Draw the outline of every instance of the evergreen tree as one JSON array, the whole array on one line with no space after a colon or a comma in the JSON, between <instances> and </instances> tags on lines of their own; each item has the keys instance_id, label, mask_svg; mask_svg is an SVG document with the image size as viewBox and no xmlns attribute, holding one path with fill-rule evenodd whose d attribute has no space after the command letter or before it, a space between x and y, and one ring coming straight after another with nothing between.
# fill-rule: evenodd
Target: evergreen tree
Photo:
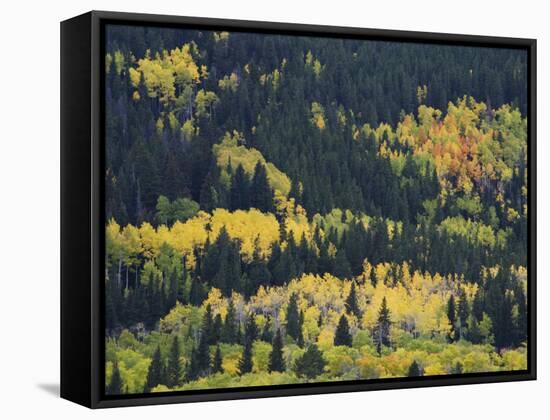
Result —
<instances>
[{"instance_id":1,"label":"evergreen tree","mask_svg":"<svg viewBox=\"0 0 550 420\"><path fill-rule=\"evenodd\" d=\"M280 329L277 329L272 344L272 350L269 357L269 363L268 368L269 372L275 372L273 371L284 372L285 370L285 363L283 355L283 343L281 334Z\"/></svg>"},{"instance_id":2,"label":"evergreen tree","mask_svg":"<svg viewBox=\"0 0 550 420\"><path fill-rule=\"evenodd\" d=\"M200 191L200 207L206 211L211 212L213 209L221 207L223 200L223 189L219 182L220 176L220 171L216 161L217 160L212 158L208 174L205 178Z\"/></svg>"},{"instance_id":3,"label":"evergreen tree","mask_svg":"<svg viewBox=\"0 0 550 420\"><path fill-rule=\"evenodd\" d=\"M258 161L255 168L250 190L250 206L256 208L263 212L273 212L273 193L268 181L265 165Z\"/></svg>"},{"instance_id":4,"label":"evergreen tree","mask_svg":"<svg viewBox=\"0 0 550 420\"><path fill-rule=\"evenodd\" d=\"M212 333L211 340L210 345L216 344L220 341L223 325L223 324L220 312L214 318L212 329Z\"/></svg>"},{"instance_id":5,"label":"evergreen tree","mask_svg":"<svg viewBox=\"0 0 550 420\"><path fill-rule=\"evenodd\" d=\"M208 344L211 345L216 343L214 329L214 323L212 313L212 309L210 304L207 304L205 313L203 317L202 326L202 335L205 337Z\"/></svg>"},{"instance_id":6,"label":"evergreen tree","mask_svg":"<svg viewBox=\"0 0 550 420\"><path fill-rule=\"evenodd\" d=\"M203 331L199 339L199 342L196 353L196 357L197 359L196 364L198 376L204 376L208 375L211 363L210 353L209 349L208 340L209 338L205 332Z\"/></svg>"},{"instance_id":7,"label":"evergreen tree","mask_svg":"<svg viewBox=\"0 0 550 420\"><path fill-rule=\"evenodd\" d=\"M296 360L294 366L294 371L297 376L312 379L322 374L326 365L326 362L321 352L315 344L311 344L303 355Z\"/></svg>"},{"instance_id":8,"label":"evergreen tree","mask_svg":"<svg viewBox=\"0 0 550 420\"><path fill-rule=\"evenodd\" d=\"M271 284L271 275L266 262L261 256L259 241L259 235L255 240L253 257L248 269L248 284L243 285L245 297L248 298L256 293L259 286L262 285L266 286Z\"/></svg>"},{"instance_id":9,"label":"evergreen tree","mask_svg":"<svg viewBox=\"0 0 550 420\"><path fill-rule=\"evenodd\" d=\"M344 279L352 277L351 267L346 255L344 249L339 249L336 256L334 263L334 267L333 274L339 278Z\"/></svg>"},{"instance_id":10,"label":"evergreen tree","mask_svg":"<svg viewBox=\"0 0 550 420\"><path fill-rule=\"evenodd\" d=\"M468 340L474 344L479 344L482 342L483 338L480 331L479 324L475 316L471 315L469 319L468 320L468 327L466 336L467 340Z\"/></svg>"},{"instance_id":11,"label":"evergreen tree","mask_svg":"<svg viewBox=\"0 0 550 420\"><path fill-rule=\"evenodd\" d=\"M239 164L237 168L234 176L232 179L230 191L230 201L232 210L244 209L248 209L250 204L249 200L250 188L250 182L245 172L243 167Z\"/></svg>"},{"instance_id":12,"label":"evergreen tree","mask_svg":"<svg viewBox=\"0 0 550 420\"><path fill-rule=\"evenodd\" d=\"M238 363L238 369L239 375L244 375L244 374L252 372L253 365L252 356L252 341L248 339L245 339L244 349L240 359Z\"/></svg>"},{"instance_id":13,"label":"evergreen tree","mask_svg":"<svg viewBox=\"0 0 550 420\"><path fill-rule=\"evenodd\" d=\"M180 354L179 347L179 341L177 336L174 336L170 351L166 368L166 385L170 388L176 387L180 384L181 376Z\"/></svg>"},{"instance_id":14,"label":"evergreen tree","mask_svg":"<svg viewBox=\"0 0 550 420\"><path fill-rule=\"evenodd\" d=\"M106 394L111 395L118 395L122 394L122 387L123 383L118 366L118 362L115 360L113 363L113 368L109 385L106 388Z\"/></svg>"},{"instance_id":15,"label":"evergreen tree","mask_svg":"<svg viewBox=\"0 0 550 420\"><path fill-rule=\"evenodd\" d=\"M516 310L513 316L513 323L514 327L513 336L513 342L515 346L519 346L527 339L528 323L528 319L527 319L529 312L528 312L526 296L524 290L518 283L514 289L514 297Z\"/></svg>"},{"instance_id":16,"label":"evergreen tree","mask_svg":"<svg viewBox=\"0 0 550 420\"><path fill-rule=\"evenodd\" d=\"M299 340L298 339L301 333L300 318L297 301L298 297L296 293L293 293L290 297L286 313L286 330L287 334L295 340Z\"/></svg>"},{"instance_id":17,"label":"evergreen tree","mask_svg":"<svg viewBox=\"0 0 550 420\"><path fill-rule=\"evenodd\" d=\"M212 373L223 373L224 371L222 364L223 361L220 348L219 345L217 345L212 364Z\"/></svg>"},{"instance_id":18,"label":"evergreen tree","mask_svg":"<svg viewBox=\"0 0 550 420\"><path fill-rule=\"evenodd\" d=\"M481 288L479 288L474 298L472 306L472 312L478 322L482 320L484 309L484 305L485 305L483 297L483 292Z\"/></svg>"},{"instance_id":19,"label":"evergreen tree","mask_svg":"<svg viewBox=\"0 0 550 420\"><path fill-rule=\"evenodd\" d=\"M418 364L416 360L414 360L410 366L408 372L408 377L416 377L423 376L423 371L419 364Z\"/></svg>"},{"instance_id":20,"label":"evergreen tree","mask_svg":"<svg viewBox=\"0 0 550 420\"><path fill-rule=\"evenodd\" d=\"M229 301L227 312L224 323L222 328L221 339L224 342L232 344L237 342L236 320L235 307L231 298Z\"/></svg>"},{"instance_id":21,"label":"evergreen tree","mask_svg":"<svg viewBox=\"0 0 550 420\"><path fill-rule=\"evenodd\" d=\"M199 358L198 351L194 346L191 351L190 359L186 366L186 381L193 381L197 379L200 375Z\"/></svg>"},{"instance_id":22,"label":"evergreen tree","mask_svg":"<svg viewBox=\"0 0 550 420\"><path fill-rule=\"evenodd\" d=\"M346 310L348 314L352 314L359 318L361 317L361 312L359 308L358 300L356 291L355 282L352 282L349 295L346 299L345 304Z\"/></svg>"},{"instance_id":23,"label":"evergreen tree","mask_svg":"<svg viewBox=\"0 0 550 420\"><path fill-rule=\"evenodd\" d=\"M202 286L199 280L195 277L193 277L191 282L191 286L189 296L189 303L195 306L199 306L201 305L204 298L204 294Z\"/></svg>"},{"instance_id":24,"label":"evergreen tree","mask_svg":"<svg viewBox=\"0 0 550 420\"><path fill-rule=\"evenodd\" d=\"M352 346L352 337L349 330L349 324L345 315L342 315L337 326L334 338L334 346Z\"/></svg>"},{"instance_id":25,"label":"evergreen tree","mask_svg":"<svg viewBox=\"0 0 550 420\"><path fill-rule=\"evenodd\" d=\"M182 276L178 279L177 290L177 301L183 304L187 303L188 299L187 300L186 284L190 279L186 267L186 259L185 255L182 259Z\"/></svg>"},{"instance_id":26,"label":"evergreen tree","mask_svg":"<svg viewBox=\"0 0 550 420\"><path fill-rule=\"evenodd\" d=\"M380 355L382 346L391 346L390 334L391 320L391 313L387 305L386 297L384 297L381 306L379 310L377 321L373 334L374 341L377 346L378 352Z\"/></svg>"},{"instance_id":27,"label":"evergreen tree","mask_svg":"<svg viewBox=\"0 0 550 420\"><path fill-rule=\"evenodd\" d=\"M152 389L158 385L166 382L163 377L164 375L164 368L161 357L160 346L157 346L155 351L150 365L148 370L146 382L144 388L144 393L149 393Z\"/></svg>"},{"instance_id":28,"label":"evergreen tree","mask_svg":"<svg viewBox=\"0 0 550 420\"><path fill-rule=\"evenodd\" d=\"M460 338L462 338L466 335L467 322L470 315L470 311L468 302L465 290L461 288L458 306L457 312L459 325L458 333Z\"/></svg>"},{"instance_id":29,"label":"evergreen tree","mask_svg":"<svg viewBox=\"0 0 550 420\"><path fill-rule=\"evenodd\" d=\"M454 295L451 294L447 304L447 315L449 322L451 326L451 331L449 336L452 340L456 339L456 307Z\"/></svg>"}]
</instances>

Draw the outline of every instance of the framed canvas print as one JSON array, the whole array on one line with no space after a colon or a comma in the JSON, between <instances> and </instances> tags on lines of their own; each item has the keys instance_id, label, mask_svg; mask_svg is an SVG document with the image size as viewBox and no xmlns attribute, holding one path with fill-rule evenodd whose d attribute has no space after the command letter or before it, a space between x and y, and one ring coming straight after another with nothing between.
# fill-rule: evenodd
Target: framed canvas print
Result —
<instances>
[{"instance_id":1,"label":"framed canvas print","mask_svg":"<svg viewBox=\"0 0 550 420\"><path fill-rule=\"evenodd\" d=\"M532 40L103 12L91 12L61 23L62 352L61 396L90 408L524 380L536 379L535 278L536 42Z\"/></svg>"}]
</instances>

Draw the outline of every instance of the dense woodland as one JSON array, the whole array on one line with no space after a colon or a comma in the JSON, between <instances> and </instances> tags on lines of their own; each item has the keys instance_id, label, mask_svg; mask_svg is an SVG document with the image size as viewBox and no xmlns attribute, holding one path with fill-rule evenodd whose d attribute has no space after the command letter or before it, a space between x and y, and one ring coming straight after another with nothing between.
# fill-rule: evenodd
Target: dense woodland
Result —
<instances>
[{"instance_id":1,"label":"dense woodland","mask_svg":"<svg viewBox=\"0 0 550 420\"><path fill-rule=\"evenodd\" d=\"M527 311L527 183L526 56L524 51L373 41L113 26L107 28L106 70L106 267L105 276L106 392L112 394L496 371L526 369Z\"/></svg>"}]
</instances>

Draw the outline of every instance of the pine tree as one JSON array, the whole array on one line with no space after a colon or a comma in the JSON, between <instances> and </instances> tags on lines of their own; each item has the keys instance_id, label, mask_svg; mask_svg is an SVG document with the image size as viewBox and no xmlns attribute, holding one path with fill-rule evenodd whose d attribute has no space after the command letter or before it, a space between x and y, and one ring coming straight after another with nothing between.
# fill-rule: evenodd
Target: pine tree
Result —
<instances>
[{"instance_id":1,"label":"pine tree","mask_svg":"<svg viewBox=\"0 0 550 420\"><path fill-rule=\"evenodd\" d=\"M381 354L382 346L391 346L390 336L391 318L391 313L387 305L386 297L384 297L378 314L378 318L373 334L374 341L377 346L378 353Z\"/></svg>"},{"instance_id":2,"label":"pine tree","mask_svg":"<svg viewBox=\"0 0 550 420\"><path fill-rule=\"evenodd\" d=\"M186 366L186 381L195 381L200 375L199 362L198 351L194 346L191 351L190 359Z\"/></svg>"},{"instance_id":3,"label":"pine tree","mask_svg":"<svg viewBox=\"0 0 550 420\"><path fill-rule=\"evenodd\" d=\"M221 193L221 185L219 185L220 174L220 170L216 161L216 159L212 159L209 172L205 178L200 191L200 207L209 213L214 209L219 207L222 200Z\"/></svg>"},{"instance_id":4,"label":"pine tree","mask_svg":"<svg viewBox=\"0 0 550 420\"><path fill-rule=\"evenodd\" d=\"M355 282L352 282L349 295L346 299L345 304L346 310L348 314L352 314L359 318L361 317L361 312L359 308L357 295L356 291Z\"/></svg>"},{"instance_id":5,"label":"pine tree","mask_svg":"<svg viewBox=\"0 0 550 420\"><path fill-rule=\"evenodd\" d=\"M300 335L300 331L299 314L297 301L298 297L296 293L293 293L290 297L286 313L286 333L296 341Z\"/></svg>"},{"instance_id":6,"label":"pine tree","mask_svg":"<svg viewBox=\"0 0 550 420\"><path fill-rule=\"evenodd\" d=\"M177 289L177 293L176 300L183 304L187 303L186 283L189 281L190 277L188 277L188 273L186 267L186 258L184 255L182 258L182 274L180 278L178 278Z\"/></svg>"},{"instance_id":7,"label":"pine tree","mask_svg":"<svg viewBox=\"0 0 550 420\"><path fill-rule=\"evenodd\" d=\"M211 362L209 347L208 342L208 336L203 331L200 337L199 342L196 353L197 360L196 364L199 377L200 376L205 376L209 374Z\"/></svg>"},{"instance_id":8,"label":"pine tree","mask_svg":"<svg viewBox=\"0 0 550 420\"><path fill-rule=\"evenodd\" d=\"M447 304L447 315L449 322L451 326L451 331L449 335L449 337L452 341L456 339L456 307L454 295L451 294Z\"/></svg>"},{"instance_id":9,"label":"pine tree","mask_svg":"<svg viewBox=\"0 0 550 420\"><path fill-rule=\"evenodd\" d=\"M220 341L223 324L222 320L221 315L219 312L214 318L213 324L211 341L210 345L216 344Z\"/></svg>"},{"instance_id":10,"label":"pine tree","mask_svg":"<svg viewBox=\"0 0 550 420\"><path fill-rule=\"evenodd\" d=\"M248 209L250 204L249 202L250 186L250 182L245 172L243 167L239 164L236 170L235 174L232 179L230 191L230 201L232 210L244 209Z\"/></svg>"},{"instance_id":11,"label":"pine tree","mask_svg":"<svg viewBox=\"0 0 550 420\"><path fill-rule=\"evenodd\" d=\"M514 301L515 299L517 309L516 314L513 318L514 328L513 341L515 346L519 346L527 339L528 321L528 314L527 303L525 293L523 289L518 283L514 289Z\"/></svg>"},{"instance_id":12,"label":"pine tree","mask_svg":"<svg viewBox=\"0 0 550 420\"><path fill-rule=\"evenodd\" d=\"M268 181L266 169L262 163L258 161L255 167L254 173L251 184L250 193L250 202L251 207L254 207L263 212L273 212L273 193Z\"/></svg>"},{"instance_id":13,"label":"pine tree","mask_svg":"<svg viewBox=\"0 0 550 420\"><path fill-rule=\"evenodd\" d=\"M180 352L179 349L179 341L177 336L174 336L170 351L166 368L166 385L170 388L175 388L180 384L181 378Z\"/></svg>"},{"instance_id":14,"label":"pine tree","mask_svg":"<svg viewBox=\"0 0 550 420\"><path fill-rule=\"evenodd\" d=\"M155 351L150 365L148 371L146 382L144 388L144 393L148 393L155 387L160 384L166 382L163 377L164 375L164 368L161 357L160 346L157 346Z\"/></svg>"},{"instance_id":15,"label":"pine tree","mask_svg":"<svg viewBox=\"0 0 550 420\"><path fill-rule=\"evenodd\" d=\"M474 344L479 344L481 343L483 338L480 331L479 324L475 316L471 315L468 320L468 328L466 336L467 340Z\"/></svg>"},{"instance_id":16,"label":"pine tree","mask_svg":"<svg viewBox=\"0 0 550 420\"><path fill-rule=\"evenodd\" d=\"M345 249L341 249L337 252L334 264L333 274L340 279L344 279L352 277L351 267L344 250Z\"/></svg>"},{"instance_id":17,"label":"pine tree","mask_svg":"<svg viewBox=\"0 0 550 420\"><path fill-rule=\"evenodd\" d=\"M223 361L221 353L220 346L218 345L215 352L212 364L212 373L223 373L224 371L222 364Z\"/></svg>"},{"instance_id":18,"label":"pine tree","mask_svg":"<svg viewBox=\"0 0 550 420\"><path fill-rule=\"evenodd\" d=\"M294 365L294 371L298 377L305 377L309 379L313 379L323 373L326 363L321 352L315 344L311 344L303 355L297 359Z\"/></svg>"},{"instance_id":19,"label":"pine tree","mask_svg":"<svg viewBox=\"0 0 550 420\"><path fill-rule=\"evenodd\" d=\"M419 365L415 359L410 366L408 372L408 377L416 377L423 376L423 372L421 367Z\"/></svg>"},{"instance_id":20,"label":"pine tree","mask_svg":"<svg viewBox=\"0 0 550 420\"><path fill-rule=\"evenodd\" d=\"M280 329L277 329L272 344L272 350L269 357L269 364L268 366L269 372L275 372L273 371L284 372L285 370L285 363L283 355L283 343L281 334Z\"/></svg>"},{"instance_id":21,"label":"pine tree","mask_svg":"<svg viewBox=\"0 0 550 420\"><path fill-rule=\"evenodd\" d=\"M221 341L232 344L237 342L236 319L235 308L232 299L230 299L224 324L222 328Z\"/></svg>"},{"instance_id":22,"label":"pine tree","mask_svg":"<svg viewBox=\"0 0 550 420\"><path fill-rule=\"evenodd\" d=\"M342 315L337 326L334 338L334 346L352 346L352 337L349 330L349 324L346 316Z\"/></svg>"},{"instance_id":23,"label":"pine tree","mask_svg":"<svg viewBox=\"0 0 550 420\"><path fill-rule=\"evenodd\" d=\"M484 309L485 303L484 305L483 292L481 288L479 288L474 298L472 306L472 312L478 322L482 320Z\"/></svg>"},{"instance_id":24,"label":"pine tree","mask_svg":"<svg viewBox=\"0 0 550 420\"><path fill-rule=\"evenodd\" d=\"M118 362L115 360L113 363L113 368L111 376L111 380L109 384L106 389L106 394L111 395L120 395L122 392L122 384L123 386L122 380L118 366Z\"/></svg>"},{"instance_id":25,"label":"pine tree","mask_svg":"<svg viewBox=\"0 0 550 420\"><path fill-rule=\"evenodd\" d=\"M461 287L460 295L457 312L459 324L458 333L460 338L464 337L466 333L467 322L470 314L470 311L465 290Z\"/></svg>"},{"instance_id":26,"label":"pine tree","mask_svg":"<svg viewBox=\"0 0 550 420\"><path fill-rule=\"evenodd\" d=\"M267 286L271 284L271 275L266 262L261 256L261 251L259 243L259 235L254 242L254 249L252 261L250 264L247 272L249 281L245 286L243 283L244 294L247 299L256 293L259 286L262 285Z\"/></svg>"},{"instance_id":27,"label":"pine tree","mask_svg":"<svg viewBox=\"0 0 550 420\"><path fill-rule=\"evenodd\" d=\"M252 342L246 338L244 346L244 350L238 363L238 369L239 375L241 375L252 372L253 365L252 356Z\"/></svg>"},{"instance_id":28,"label":"pine tree","mask_svg":"<svg viewBox=\"0 0 550 420\"><path fill-rule=\"evenodd\" d=\"M191 282L191 286L189 294L189 303L195 306L199 306L201 305L204 298L204 294L202 286L199 280L195 277L193 277Z\"/></svg>"},{"instance_id":29,"label":"pine tree","mask_svg":"<svg viewBox=\"0 0 550 420\"><path fill-rule=\"evenodd\" d=\"M208 345L215 344L214 327L214 323L212 313L212 309L210 304L208 304L202 321L202 333L206 338Z\"/></svg>"}]
</instances>

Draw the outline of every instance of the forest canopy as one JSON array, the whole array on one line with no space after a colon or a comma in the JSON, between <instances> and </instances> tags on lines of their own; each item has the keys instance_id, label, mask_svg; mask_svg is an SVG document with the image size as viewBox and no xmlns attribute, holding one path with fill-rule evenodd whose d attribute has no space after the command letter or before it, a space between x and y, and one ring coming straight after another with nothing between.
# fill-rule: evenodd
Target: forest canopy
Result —
<instances>
[{"instance_id":1,"label":"forest canopy","mask_svg":"<svg viewBox=\"0 0 550 420\"><path fill-rule=\"evenodd\" d=\"M526 53L521 50L263 34L107 25L105 75L106 166L105 277L106 393L115 394L518 370L527 369L527 251L528 201L527 76Z\"/></svg>"}]
</instances>

